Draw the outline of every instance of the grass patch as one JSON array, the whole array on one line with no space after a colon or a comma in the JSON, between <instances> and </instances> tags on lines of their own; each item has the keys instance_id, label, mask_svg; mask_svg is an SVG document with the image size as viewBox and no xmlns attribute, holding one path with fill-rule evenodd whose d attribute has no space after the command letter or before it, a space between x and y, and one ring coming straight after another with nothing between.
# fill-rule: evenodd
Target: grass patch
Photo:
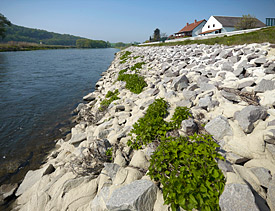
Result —
<instances>
[{"instance_id":1,"label":"grass patch","mask_svg":"<svg viewBox=\"0 0 275 211\"><path fill-rule=\"evenodd\" d=\"M231 46L229 45L238 45L254 43L262 43L266 42L273 43L275 44L275 26L273 26L256 31L243 34L228 36L212 38L207 39L203 40L188 40L175 42L167 43L161 43L147 46L171 46L179 45L200 44L205 44L209 45L220 44Z\"/></svg>"},{"instance_id":2,"label":"grass patch","mask_svg":"<svg viewBox=\"0 0 275 211\"><path fill-rule=\"evenodd\" d=\"M116 89L114 92L108 91L106 95L104 100L100 103L100 107L99 110L102 111L106 110L111 103L116 100L121 99L118 97L119 91Z\"/></svg>"},{"instance_id":3,"label":"grass patch","mask_svg":"<svg viewBox=\"0 0 275 211\"><path fill-rule=\"evenodd\" d=\"M137 63L129 69L133 70L131 71L139 72L137 70L142 68L142 64L143 65L146 63L144 62L141 62Z\"/></svg>"},{"instance_id":4,"label":"grass patch","mask_svg":"<svg viewBox=\"0 0 275 211\"><path fill-rule=\"evenodd\" d=\"M126 63L127 60L131 54L131 52L130 51L126 51L120 58L121 62L120 60L120 64Z\"/></svg>"}]
</instances>

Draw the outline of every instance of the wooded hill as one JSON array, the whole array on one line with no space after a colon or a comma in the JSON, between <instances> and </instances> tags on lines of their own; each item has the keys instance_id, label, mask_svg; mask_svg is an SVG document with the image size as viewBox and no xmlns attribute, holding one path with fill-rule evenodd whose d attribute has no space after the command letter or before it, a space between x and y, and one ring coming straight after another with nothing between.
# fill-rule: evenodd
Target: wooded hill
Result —
<instances>
[{"instance_id":1,"label":"wooded hill","mask_svg":"<svg viewBox=\"0 0 275 211\"><path fill-rule=\"evenodd\" d=\"M22 42L39 43L42 42L43 44L50 45L58 45L75 46L76 44L76 40L79 39L84 39L81 37L65 34L60 34L52 32L49 32L45 30L35 29L19 26L12 24L12 26L5 28L7 29L6 33L6 37L1 41L3 42L7 42L11 41Z\"/></svg>"},{"instance_id":2,"label":"wooded hill","mask_svg":"<svg viewBox=\"0 0 275 211\"><path fill-rule=\"evenodd\" d=\"M111 47L120 48L124 48L129 46L133 44L120 42L118 43L111 43L101 40L93 40L67 34L62 34L51 32L44 30L29 28L12 24L10 27L7 27L6 36L2 41L0 38L0 43L7 43L12 41L15 42L19 42L22 46L22 42L33 44L39 44L42 42L43 45L66 46L71 46L79 48L107 48Z\"/></svg>"}]
</instances>

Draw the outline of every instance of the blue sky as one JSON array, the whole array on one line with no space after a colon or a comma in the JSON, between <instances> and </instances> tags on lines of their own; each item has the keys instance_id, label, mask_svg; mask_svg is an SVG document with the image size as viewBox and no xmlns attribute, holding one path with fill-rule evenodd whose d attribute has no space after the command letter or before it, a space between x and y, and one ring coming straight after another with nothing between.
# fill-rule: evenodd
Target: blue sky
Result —
<instances>
[{"instance_id":1,"label":"blue sky","mask_svg":"<svg viewBox=\"0 0 275 211\"><path fill-rule=\"evenodd\" d=\"M236 16L241 16L244 14L250 14L255 16L265 24L265 17L275 17L275 0L178 0L81 0L0 0L0 12L8 18L13 24L39 29L43 29L54 32L70 34L84 37L92 39L100 39L112 42L133 42L135 41L142 42L149 38L153 33L154 29L158 28L169 35L178 31L185 26L187 22L192 23L195 19L199 20L204 19L208 20L211 15Z\"/></svg>"}]
</instances>

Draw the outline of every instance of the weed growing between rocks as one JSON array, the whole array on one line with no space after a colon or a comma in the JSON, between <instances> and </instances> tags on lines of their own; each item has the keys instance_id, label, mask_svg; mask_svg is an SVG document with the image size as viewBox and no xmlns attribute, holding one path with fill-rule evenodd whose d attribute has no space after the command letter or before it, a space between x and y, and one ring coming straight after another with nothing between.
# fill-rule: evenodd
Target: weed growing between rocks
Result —
<instances>
[{"instance_id":1,"label":"weed growing between rocks","mask_svg":"<svg viewBox=\"0 0 275 211\"><path fill-rule=\"evenodd\" d=\"M188 108L184 107L177 107L172 118L171 117L172 122L167 122L163 119L168 115L168 103L162 98L155 100L148 108L144 117L141 118L134 124L130 134L131 134L132 138L128 143L128 145L135 149L140 149L143 145L147 146L146 145L154 141L160 141L166 138L167 132L177 129L180 127L182 121L186 119L191 115ZM137 138L133 139L133 134L135 134Z\"/></svg>"},{"instance_id":2,"label":"weed growing between rocks","mask_svg":"<svg viewBox=\"0 0 275 211\"><path fill-rule=\"evenodd\" d=\"M145 64L145 62L140 62L138 63L137 63L129 69L133 70L131 71L135 71L135 73L137 73L139 68L140 69L143 67L141 66Z\"/></svg>"},{"instance_id":3,"label":"weed growing between rocks","mask_svg":"<svg viewBox=\"0 0 275 211\"><path fill-rule=\"evenodd\" d=\"M148 108L144 117L141 118L134 124L130 134L132 138L128 141L128 145L135 149L140 149L155 140L159 145L151 157L149 171L148 175L154 180L163 184L163 193L165 204L171 204L172 210L176 210L179 206L186 210L191 210L194 208L202 210L219 210L219 197L223 190L225 182L223 174L219 169L215 159L224 159L216 150L218 146L212 139L210 135L199 135L195 134L187 137L166 137L167 133L172 130L179 129L183 120L188 119L191 115L188 108L184 107L177 107L170 122L166 122L164 119L168 114L168 104L164 99L160 98L155 100ZM137 136L133 138L134 133Z\"/></svg>"},{"instance_id":4,"label":"weed growing between rocks","mask_svg":"<svg viewBox=\"0 0 275 211\"><path fill-rule=\"evenodd\" d=\"M131 138L132 139L128 141L128 145L132 147L134 149L141 149L143 145L146 145L156 140L160 141L161 138L166 136L166 132L170 130L171 129L169 125L164 119L164 117L168 114L167 107L168 109L168 104L164 99L160 98L155 100L154 103L149 106L146 113L144 117L140 118L133 126L133 128L130 133L131 135L136 134L136 138L135 139Z\"/></svg>"},{"instance_id":5,"label":"weed growing between rocks","mask_svg":"<svg viewBox=\"0 0 275 211\"><path fill-rule=\"evenodd\" d=\"M116 100L121 99L118 97L119 91L117 89L113 92L109 91L108 92L106 95L104 100L100 103L100 107L99 110L101 111L106 110L111 103Z\"/></svg>"},{"instance_id":6,"label":"weed growing between rocks","mask_svg":"<svg viewBox=\"0 0 275 211\"><path fill-rule=\"evenodd\" d=\"M125 88L136 94L138 94L142 92L144 87L148 86L146 85L148 84L144 81L144 77L137 74L122 74L124 73L120 74L119 75L117 80L120 81L125 81L126 83L126 84Z\"/></svg>"},{"instance_id":7,"label":"weed growing between rocks","mask_svg":"<svg viewBox=\"0 0 275 211\"><path fill-rule=\"evenodd\" d=\"M107 149L106 152L107 160L111 162L112 162L113 158L113 148L111 147Z\"/></svg>"},{"instance_id":8,"label":"weed growing between rocks","mask_svg":"<svg viewBox=\"0 0 275 211\"><path fill-rule=\"evenodd\" d=\"M126 51L120 58L121 62L120 60L120 64L126 63L126 62L128 58L130 54L131 56L131 52L130 51Z\"/></svg>"}]
</instances>

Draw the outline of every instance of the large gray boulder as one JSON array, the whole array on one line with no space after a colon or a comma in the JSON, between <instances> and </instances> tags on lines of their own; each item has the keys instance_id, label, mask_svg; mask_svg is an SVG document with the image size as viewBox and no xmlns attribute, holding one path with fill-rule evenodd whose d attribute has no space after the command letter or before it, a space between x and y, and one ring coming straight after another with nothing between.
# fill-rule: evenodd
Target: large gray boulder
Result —
<instances>
[{"instance_id":1,"label":"large gray boulder","mask_svg":"<svg viewBox=\"0 0 275 211\"><path fill-rule=\"evenodd\" d=\"M248 186L249 185L241 184L227 184L222 194L219 199L219 204L222 211L259 211L259 210L255 202L255 199L252 192Z\"/></svg>"},{"instance_id":2,"label":"large gray boulder","mask_svg":"<svg viewBox=\"0 0 275 211\"><path fill-rule=\"evenodd\" d=\"M189 82L187 77L184 75L182 76L180 76L174 79L172 83L172 88L176 91L180 91L188 87Z\"/></svg>"},{"instance_id":3,"label":"large gray boulder","mask_svg":"<svg viewBox=\"0 0 275 211\"><path fill-rule=\"evenodd\" d=\"M233 93L222 90L221 93L221 95L225 98L230 101L236 102L240 102L241 100L241 98L237 95Z\"/></svg>"},{"instance_id":4,"label":"large gray boulder","mask_svg":"<svg viewBox=\"0 0 275 211\"><path fill-rule=\"evenodd\" d=\"M265 70L265 73L268 74L275 74L275 63L270 64Z\"/></svg>"},{"instance_id":5,"label":"large gray boulder","mask_svg":"<svg viewBox=\"0 0 275 211\"><path fill-rule=\"evenodd\" d=\"M54 170L54 168L51 163L43 168L33 171L32 170L28 171L23 181L20 185L15 194L16 196L20 196L22 194L30 188L44 176L44 175L52 173Z\"/></svg>"},{"instance_id":6,"label":"large gray boulder","mask_svg":"<svg viewBox=\"0 0 275 211\"><path fill-rule=\"evenodd\" d=\"M186 119L188 120L183 120L181 124L183 132L188 133L186 134L191 134L196 132L198 130L198 126L197 125L193 119Z\"/></svg>"},{"instance_id":7,"label":"large gray boulder","mask_svg":"<svg viewBox=\"0 0 275 211\"><path fill-rule=\"evenodd\" d=\"M274 90L275 88L275 81L274 81L263 79L263 81L262 79L258 85L257 83L257 86L255 88L255 92L263 93L264 92L270 90Z\"/></svg>"},{"instance_id":8,"label":"large gray boulder","mask_svg":"<svg viewBox=\"0 0 275 211\"><path fill-rule=\"evenodd\" d=\"M265 134L264 139L266 143L267 141L267 143L275 145L275 129L272 129L270 130Z\"/></svg>"},{"instance_id":9,"label":"large gray boulder","mask_svg":"<svg viewBox=\"0 0 275 211\"><path fill-rule=\"evenodd\" d=\"M273 177L271 181L269 183L267 191L267 200L266 200L268 205L271 210L272 211L274 211L275 209L275 196L274 198L275 194L275 175L273 175Z\"/></svg>"},{"instance_id":10,"label":"large gray boulder","mask_svg":"<svg viewBox=\"0 0 275 211\"><path fill-rule=\"evenodd\" d=\"M152 211L156 200L157 194L157 188L154 183L148 180L136 180L136 181L115 190L113 192L109 199L106 203L106 208L107 206L108 210L117 211L127 210L128 211L142 211L140 210Z\"/></svg>"},{"instance_id":11,"label":"large gray boulder","mask_svg":"<svg viewBox=\"0 0 275 211\"><path fill-rule=\"evenodd\" d=\"M238 122L243 131L247 133L251 133L253 131L254 127L253 123L260 119L264 120L267 116L267 112L266 109L260 106L255 106L251 105L246 107L240 111L235 112L234 117Z\"/></svg>"},{"instance_id":12,"label":"large gray boulder","mask_svg":"<svg viewBox=\"0 0 275 211\"><path fill-rule=\"evenodd\" d=\"M228 122L227 118L226 118L222 116L219 116L217 117L206 124L205 128L207 132L211 134L217 140L222 140L224 136L229 136L233 135L232 129L231 128Z\"/></svg>"},{"instance_id":13,"label":"large gray boulder","mask_svg":"<svg viewBox=\"0 0 275 211\"><path fill-rule=\"evenodd\" d=\"M251 172L257 177L260 183L260 185L266 188L268 187L268 185L272 178L269 170L263 167L253 167L255 168L251 168Z\"/></svg>"}]
</instances>

